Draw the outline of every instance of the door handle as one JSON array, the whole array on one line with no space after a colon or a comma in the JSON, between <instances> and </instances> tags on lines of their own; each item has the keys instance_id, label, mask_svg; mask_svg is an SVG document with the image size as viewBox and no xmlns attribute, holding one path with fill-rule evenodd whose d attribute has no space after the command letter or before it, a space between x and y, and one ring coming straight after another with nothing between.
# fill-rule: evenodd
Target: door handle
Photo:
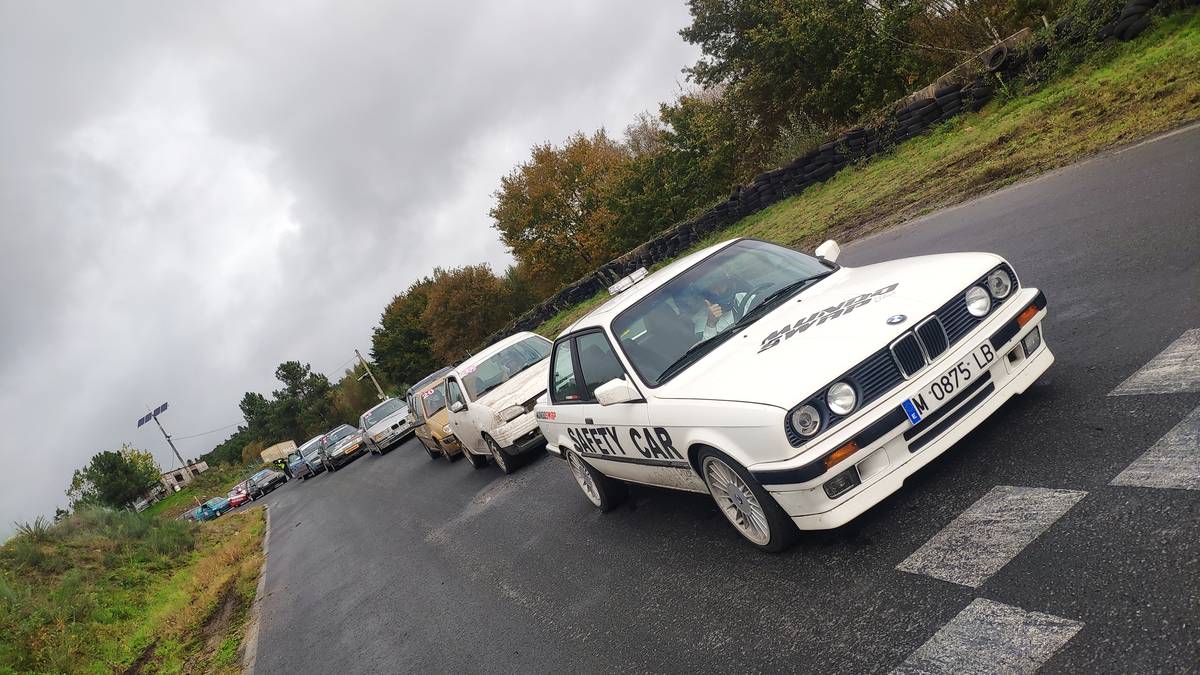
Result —
<instances>
[{"instance_id":1,"label":"door handle","mask_svg":"<svg viewBox=\"0 0 1200 675\"><path fill-rule=\"evenodd\" d=\"M594 423L593 418L588 417L590 418L585 418L585 423L589 425L593 425Z\"/></svg>"}]
</instances>

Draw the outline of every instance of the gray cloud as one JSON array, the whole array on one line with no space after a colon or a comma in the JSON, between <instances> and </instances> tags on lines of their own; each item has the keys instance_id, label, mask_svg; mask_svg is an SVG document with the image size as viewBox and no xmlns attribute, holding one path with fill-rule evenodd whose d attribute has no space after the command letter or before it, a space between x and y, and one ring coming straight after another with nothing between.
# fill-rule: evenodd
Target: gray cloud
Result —
<instances>
[{"instance_id":1,"label":"gray cloud","mask_svg":"<svg viewBox=\"0 0 1200 675\"><path fill-rule=\"evenodd\" d=\"M273 367L284 359L304 359L320 370L336 369L355 347L368 348L370 331L388 299L434 267L487 261L499 270L510 261L485 215L500 178L538 142L560 140L577 129L620 128L637 113L673 96L695 52L675 34L689 20L683 3L622 2L431 3L427 6L335 3L0 3L0 250L5 254L0 276L0 421L6 431L0 445L0 527L54 510L73 471L97 451L128 441L153 450L165 469L174 462L160 436L132 425L145 406L171 400L165 421L178 436L238 421L237 401L246 390L271 391ZM202 454L223 437L219 434L180 442L186 457Z\"/></svg>"}]
</instances>

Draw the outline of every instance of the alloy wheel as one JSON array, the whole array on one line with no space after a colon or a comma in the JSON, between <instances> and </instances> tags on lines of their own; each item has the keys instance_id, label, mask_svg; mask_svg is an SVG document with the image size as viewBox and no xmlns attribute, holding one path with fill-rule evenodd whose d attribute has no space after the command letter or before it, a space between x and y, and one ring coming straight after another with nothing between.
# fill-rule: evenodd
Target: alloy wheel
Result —
<instances>
[{"instance_id":1,"label":"alloy wheel","mask_svg":"<svg viewBox=\"0 0 1200 675\"><path fill-rule=\"evenodd\" d=\"M567 452L568 463L577 482L577 483L588 499L597 507L601 507L601 499L598 488L590 473L584 465L581 459L574 452Z\"/></svg>"},{"instance_id":2,"label":"alloy wheel","mask_svg":"<svg viewBox=\"0 0 1200 675\"><path fill-rule=\"evenodd\" d=\"M765 511L748 484L731 468L717 457L707 457L704 462L704 476L713 497L719 508L729 521L742 535L755 544L765 546L772 538Z\"/></svg>"}]
</instances>

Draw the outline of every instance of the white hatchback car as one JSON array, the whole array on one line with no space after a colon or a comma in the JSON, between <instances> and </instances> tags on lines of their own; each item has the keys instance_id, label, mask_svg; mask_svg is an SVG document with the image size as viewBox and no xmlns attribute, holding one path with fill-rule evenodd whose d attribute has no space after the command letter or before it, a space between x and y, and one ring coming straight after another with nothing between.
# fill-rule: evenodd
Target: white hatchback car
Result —
<instances>
[{"instance_id":1,"label":"white hatchback car","mask_svg":"<svg viewBox=\"0 0 1200 675\"><path fill-rule=\"evenodd\" d=\"M853 268L837 266L838 245L828 241L812 256L764 241L741 239L721 243L688 256L643 279L627 278L614 287L626 289L568 328L553 344L548 394L535 408L550 452L566 458L583 493L600 510L608 510L625 495L625 481L710 494L729 521L753 546L781 551L801 529L826 529L845 524L898 489L907 477L934 459L1043 374L1055 358L1042 341L1040 324L1046 312L1046 297L1035 288L1022 288L1009 264L986 252L933 255Z\"/></svg>"},{"instance_id":2,"label":"white hatchback car","mask_svg":"<svg viewBox=\"0 0 1200 675\"><path fill-rule=\"evenodd\" d=\"M491 346L459 365L447 375L444 385L451 431L462 444L464 455L476 470L486 465L489 456L504 473L510 473L516 468L520 458L543 448L545 443L533 412L534 404L546 392L547 372L550 341L534 333L522 332L509 337Z\"/></svg>"}]
</instances>

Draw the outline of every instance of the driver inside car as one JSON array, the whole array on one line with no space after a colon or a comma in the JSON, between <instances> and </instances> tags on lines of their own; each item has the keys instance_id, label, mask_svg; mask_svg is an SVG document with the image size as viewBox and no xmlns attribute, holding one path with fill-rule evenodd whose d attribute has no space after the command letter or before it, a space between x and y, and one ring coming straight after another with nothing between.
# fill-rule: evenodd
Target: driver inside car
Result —
<instances>
[{"instance_id":1,"label":"driver inside car","mask_svg":"<svg viewBox=\"0 0 1200 675\"><path fill-rule=\"evenodd\" d=\"M701 295L689 290L676 297L675 302L684 317L690 317L691 323L690 327L694 333L697 341L708 339L720 332L733 323L734 315L732 311L726 311L721 305L713 303Z\"/></svg>"}]
</instances>

